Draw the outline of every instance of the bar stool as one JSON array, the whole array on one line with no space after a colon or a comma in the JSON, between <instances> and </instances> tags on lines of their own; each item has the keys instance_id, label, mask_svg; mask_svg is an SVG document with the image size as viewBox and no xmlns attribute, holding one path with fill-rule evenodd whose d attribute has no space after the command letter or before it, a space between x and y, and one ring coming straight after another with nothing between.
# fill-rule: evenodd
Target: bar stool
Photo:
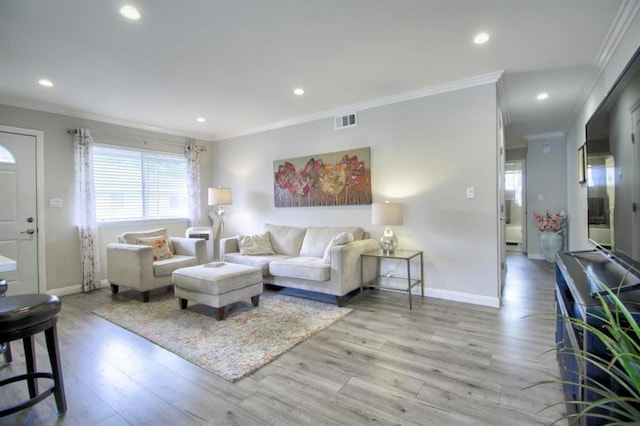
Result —
<instances>
[{"instance_id":1,"label":"bar stool","mask_svg":"<svg viewBox=\"0 0 640 426\"><path fill-rule=\"evenodd\" d=\"M0 342L10 342L19 339L23 340L24 350L27 368L27 373L5 379L0 382L0 387L19 381L26 380L30 399L1 410L0 417L6 416L33 405L53 394L59 414L63 414L67 408L57 338L56 327L58 315L61 309L60 301L56 296L45 294L29 294L0 298ZM34 344L34 335L44 330L47 349L51 367L51 372L36 372L36 360ZM36 379L52 379L53 385L42 392L38 392L38 383Z\"/></svg>"}]
</instances>

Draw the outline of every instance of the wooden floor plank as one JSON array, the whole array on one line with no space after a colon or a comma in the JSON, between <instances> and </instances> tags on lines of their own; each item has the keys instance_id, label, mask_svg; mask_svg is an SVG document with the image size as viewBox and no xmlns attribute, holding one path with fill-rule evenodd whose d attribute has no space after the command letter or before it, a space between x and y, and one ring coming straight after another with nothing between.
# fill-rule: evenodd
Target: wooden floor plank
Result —
<instances>
[{"instance_id":1,"label":"wooden floor plank","mask_svg":"<svg viewBox=\"0 0 640 426\"><path fill-rule=\"evenodd\" d=\"M94 309L141 298L138 293L124 289L117 295L111 295L108 289L62 297L63 309L57 326L69 409L66 415L59 417L51 397L33 407L0 419L0 425L206 425L396 424L411 425L548 425L564 413L564 405L543 409L563 399L560 386L527 387L535 381L558 377L558 366L553 351L555 323L548 318L526 317L536 312L554 313L554 265L528 259L520 253L510 253L501 309L428 298L415 297L412 311L405 295L381 291L369 291L347 304L353 311L342 320L299 345L250 376L233 384L126 330L91 313ZM12 365L0 364L0 380L25 370L22 350L16 341ZM17 401L26 395L26 385L19 388L0 388L0 403ZM43 337L36 338L39 367L48 367Z\"/></svg>"}]
</instances>

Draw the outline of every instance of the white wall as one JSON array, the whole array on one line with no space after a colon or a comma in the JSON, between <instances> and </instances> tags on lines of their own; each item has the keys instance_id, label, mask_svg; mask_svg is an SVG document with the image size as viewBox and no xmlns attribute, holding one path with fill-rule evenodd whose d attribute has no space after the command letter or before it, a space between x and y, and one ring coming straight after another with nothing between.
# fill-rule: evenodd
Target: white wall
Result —
<instances>
[{"instance_id":1,"label":"white wall","mask_svg":"<svg viewBox=\"0 0 640 426\"><path fill-rule=\"evenodd\" d=\"M225 234L229 235L261 232L264 222L294 225L358 225L370 231L373 237L379 238L383 227L371 226L371 205L329 207L275 208L273 200L273 161L283 159L370 146L373 195L374 202L397 201L404 204L404 225L394 227L402 249L424 250L427 293L434 296L496 306L498 302L498 256L496 84L485 85L370 109L358 112L358 126L335 131L332 118L213 143L214 154L211 164L213 175L212 185L227 185L233 188L233 205L227 206ZM466 187L475 187L476 199L466 199Z\"/></svg>"},{"instance_id":2,"label":"white wall","mask_svg":"<svg viewBox=\"0 0 640 426\"><path fill-rule=\"evenodd\" d=\"M527 209L527 217L526 221L527 231L527 252L529 257L535 259L545 259L540 253L539 234L536 223L532 218L533 212L543 214L548 211L552 214L565 209L569 215L569 224L574 213L568 209L566 187L565 183L566 177L566 150L564 137L560 136L538 138L528 141L526 163ZM565 251L567 246L565 241Z\"/></svg>"},{"instance_id":3,"label":"white wall","mask_svg":"<svg viewBox=\"0 0 640 426\"><path fill-rule=\"evenodd\" d=\"M119 135L130 136L130 139L120 139L121 144L141 148L145 147L166 152L183 152L181 145L185 143L185 138L78 118L14 107L0 104L0 125L44 131L44 173L45 187L37 190L43 190L46 205L51 197L62 198L63 208L51 208L45 207L44 218L45 235L46 281L47 290L59 294L79 290L81 281L79 241L74 221L75 194L74 179L73 138L65 129L84 127L89 128L94 132L96 141L114 142L113 138L103 135ZM112 227L99 231L103 277L106 278L104 247L108 242L113 242L115 234L131 229L149 229L149 224ZM187 226L186 221L179 222L172 221L168 223L154 222L152 227L167 227L172 231L171 235L183 236ZM210 224L206 217L207 182L211 180L209 167L202 167L202 193L204 224ZM203 164L209 164L211 151L203 153ZM149 142L146 146L140 138L146 138Z\"/></svg>"},{"instance_id":4,"label":"white wall","mask_svg":"<svg viewBox=\"0 0 640 426\"><path fill-rule=\"evenodd\" d=\"M587 191L586 184L577 184L577 150L586 141L585 128L586 123L612 86L626 65L640 45L640 16L636 16L617 48L612 54L610 59L600 77L590 92L585 102L578 112L576 119L570 127L566 135L567 165L567 200L569 211L572 215L569 232L569 245L572 250L584 250L594 248L588 241L587 212Z\"/></svg>"}]
</instances>

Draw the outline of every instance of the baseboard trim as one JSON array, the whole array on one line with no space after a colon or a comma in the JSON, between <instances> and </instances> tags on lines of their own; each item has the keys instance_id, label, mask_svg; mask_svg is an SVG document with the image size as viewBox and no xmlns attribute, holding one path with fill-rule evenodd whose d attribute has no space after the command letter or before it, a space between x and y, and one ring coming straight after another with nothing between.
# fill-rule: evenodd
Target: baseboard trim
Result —
<instances>
[{"instance_id":1,"label":"baseboard trim","mask_svg":"<svg viewBox=\"0 0 640 426\"><path fill-rule=\"evenodd\" d=\"M528 253L528 258L534 260L545 260L545 257L541 254L536 254Z\"/></svg>"},{"instance_id":2,"label":"baseboard trim","mask_svg":"<svg viewBox=\"0 0 640 426\"><path fill-rule=\"evenodd\" d=\"M80 293L83 291L81 283L77 285L74 285L62 288L58 288L47 291L48 294L51 294L59 297L64 296ZM101 280L100 285L98 288L102 288L108 286L109 284L107 280Z\"/></svg>"},{"instance_id":3,"label":"baseboard trim","mask_svg":"<svg viewBox=\"0 0 640 426\"><path fill-rule=\"evenodd\" d=\"M484 296L447 290L435 289L425 289L425 296L430 297L452 301L460 302L496 308L500 308L500 302L499 298L495 297Z\"/></svg>"}]
</instances>

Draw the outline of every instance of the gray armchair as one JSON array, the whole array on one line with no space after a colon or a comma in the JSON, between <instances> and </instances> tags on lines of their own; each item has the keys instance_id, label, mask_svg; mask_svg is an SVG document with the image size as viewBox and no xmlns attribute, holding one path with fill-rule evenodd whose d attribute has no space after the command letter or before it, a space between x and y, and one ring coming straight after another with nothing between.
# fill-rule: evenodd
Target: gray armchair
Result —
<instances>
[{"instance_id":1,"label":"gray armchair","mask_svg":"<svg viewBox=\"0 0 640 426\"><path fill-rule=\"evenodd\" d=\"M144 302L149 302L150 290L173 285L172 272L177 269L205 263L207 257L205 240L188 238L168 237L166 228L144 231L123 233L117 237L117 243L111 243L107 245L107 277L113 294L118 293L120 286L136 290L142 293ZM164 236L168 238L173 248L173 254L171 258L154 260L153 249L151 245L140 245L138 240Z\"/></svg>"}]
</instances>

